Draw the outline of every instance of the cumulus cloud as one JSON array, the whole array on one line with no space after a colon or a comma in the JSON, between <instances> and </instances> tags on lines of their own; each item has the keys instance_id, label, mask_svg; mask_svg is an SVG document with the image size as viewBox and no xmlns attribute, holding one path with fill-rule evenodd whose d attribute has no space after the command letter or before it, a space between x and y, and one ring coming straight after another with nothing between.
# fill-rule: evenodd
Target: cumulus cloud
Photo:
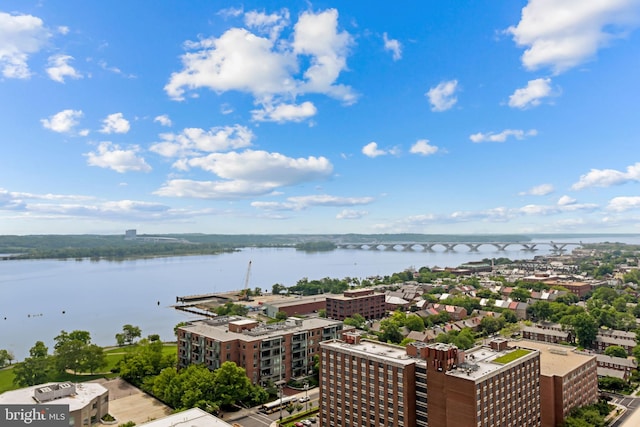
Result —
<instances>
[{"instance_id":1,"label":"cumulus cloud","mask_svg":"<svg viewBox=\"0 0 640 427\"><path fill-rule=\"evenodd\" d=\"M75 127L80 122L77 120L84 116L82 110L76 110L66 109L55 114L46 119L41 119L40 121L44 128L60 133L71 133Z\"/></svg>"},{"instance_id":2,"label":"cumulus cloud","mask_svg":"<svg viewBox=\"0 0 640 427\"><path fill-rule=\"evenodd\" d=\"M564 206L574 204L576 203L576 199L566 195L562 195L564 196L560 197L557 203L560 206Z\"/></svg>"},{"instance_id":3,"label":"cumulus cloud","mask_svg":"<svg viewBox=\"0 0 640 427\"><path fill-rule=\"evenodd\" d=\"M451 80L449 81L443 81L436 86L429 89L429 91L425 94L428 98L431 105L431 110L435 112L440 112L445 111L453 107L457 103L457 99L455 93L457 89L458 81L456 80Z\"/></svg>"},{"instance_id":4,"label":"cumulus cloud","mask_svg":"<svg viewBox=\"0 0 640 427\"><path fill-rule=\"evenodd\" d=\"M610 200L608 204L607 209L611 211L620 212L626 211L634 209L640 209L640 196L619 196L621 197L616 197Z\"/></svg>"},{"instance_id":5,"label":"cumulus cloud","mask_svg":"<svg viewBox=\"0 0 640 427\"><path fill-rule=\"evenodd\" d=\"M130 130L130 125L129 121L124 118L122 113L114 113L107 116L103 121L103 126L99 132L107 134L116 133L126 133Z\"/></svg>"},{"instance_id":6,"label":"cumulus cloud","mask_svg":"<svg viewBox=\"0 0 640 427\"><path fill-rule=\"evenodd\" d=\"M440 149L436 146L430 145L428 140L424 139L417 141L410 149L410 153L415 154L426 156L434 154Z\"/></svg>"},{"instance_id":7,"label":"cumulus cloud","mask_svg":"<svg viewBox=\"0 0 640 427\"><path fill-rule=\"evenodd\" d=\"M573 184L571 188L574 190L580 190L592 187L609 187L615 185L619 185L631 182L640 182L640 162L639 162L627 167L626 172L610 169L592 169L586 174L582 175L577 183Z\"/></svg>"},{"instance_id":8,"label":"cumulus cloud","mask_svg":"<svg viewBox=\"0 0 640 427\"><path fill-rule=\"evenodd\" d=\"M526 109L540 105L543 99L552 95L552 90L550 84L552 79L546 78L540 78L528 81L527 87L517 89L509 98L508 105L513 108Z\"/></svg>"},{"instance_id":9,"label":"cumulus cloud","mask_svg":"<svg viewBox=\"0 0 640 427\"><path fill-rule=\"evenodd\" d=\"M62 54L58 54L48 57L48 66L46 71L50 78L55 81L61 83L65 82L65 77L76 79L84 77L68 63L74 59L72 56Z\"/></svg>"},{"instance_id":10,"label":"cumulus cloud","mask_svg":"<svg viewBox=\"0 0 640 427\"><path fill-rule=\"evenodd\" d=\"M40 18L30 15L16 15L0 12L0 68L3 76L7 78L13 78L24 79L30 77L31 73L27 62L30 55L38 52L44 46L51 35L44 25Z\"/></svg>"},{"instance_id":11,"label":"cumulus cloud","mask_svg":"<svg viewBox=\"0 0 640 427\"><path fill-rule=\"evenodd\" d=\"M214 153L204 157L198 157L187 159L180 163L184 167L196 167L214 174L223 180L217 181L198 181L179 179L171 180L153 194L165 196L207 198L214 199L235 198L262 195L269 193L282 186L289 186L320 179L326 179L333 172L333 166L325 157L291 158L278 153L272 153L261 151L247 150L243 152Z\"/></svg>"},{"instance_id":12,"label":"cumulus cloud","mask_svg":"<svg viewBox=\"0 0 640 427\"><path fill-rule=\"evenodd\" d=\"M156 122L163 126L167 127L171 127L172 126L172 122L168 115L164 114L162 115L157 116L154 118L154 122Z\"/></svg>"},{"instance_id":13,"label":"cumulus cloud","mask_svg":"<svg viewBox=\"0 0 640 427\"><path fill-rule=\"evenodd\" d=\"M200 128L185 128L181 133L164 133L159 136L164 141L153 144L150 148L150 150L165 157L175 157L196 156L203 152L215 152L250 147L255 136L249 128L239 125L234 126L214 127L207 131Z\"/></svg>"},{"instance_id":14,"label":"cumulus cloud","mask_svg":"<svg viewBox=\"0 0 640 427\"><path fill-rule=\"evenodd\" d=\"M386 150L382 150L378 148L378 144L375 142L370 142L362 148L362 153L368 157L373 158L385 155L390 154L390 152Z\"/></svg>"},{"instance_id":15,"label":"cumulus cloud","mask_svg":"<svg viewBox=\"0 0 640 427\"><path fill-rule=\"evenodd\" d=\"M475 143L490 142L505 142L509 137L513 137L518 140L521 140L527 137L533 136L537 135L537 130L533 129L528 131L520 130L506 129L499 133L495 133L491 132L487 133L478 133L470 135L470 140Z\"/></svg>"},{"instance_id":16,"label":"cumulus cloud","mask_svg":"<svg viewBox=\"0 0 640 427\"><path fill-rule=\"evenodd\" d=\"M183 70L173 73L165 87L167 94L175 100L183 100L187 91L204 88L219 92L235 90L252 94L258 104L268 101L272 102L277 97L289 99L305 93L320 93L336 98L347 104L355 102L356 96L351 87L335 83L341 72L347 68L346 59L353 40L350 34L345 31L338 31L338 12L334 8L316 13L303 12L294 26L292 42L285 38L274 39L262 37L242 28L231 28L217 38L213 37L185 43L185 47L190 50L181 57ZM286 16L281 12L272 16L261 13L246 14L246 19L252 28L269 29L270 37L280 33L280 27L288 23ZM307 69L301 69L301 64L308 64Z\"/></svg>"},{"instance_id":17,"label":"cumulus cloud","mask_svg":"<svg viewBox=\"0 0 640 427\"><path fill-rule=\"evenodd\" d=\"M122 149L119 145L106 141L99 144L96 151L84 154L87 158L87 162L90 166L94 166L111 169L121 173L132 171L141 172L147 172L151 171L151 167L147 164L145 160L137 154L140 150L138 146L132 146L128 149Z\"/></svg>"},{"instance_id":18,"label":"cumulus cloud","mask_svg":"<svg viewBox=\"0 0 640 427\"><path fill-rule=\"evenodd\" d=\"M266 14L265 12L251 11L247 12L244 17L245 24L250 28L252 28L263 34L268 34L271 40L276 40L279 36L283 29L289 25L289 20L290 16L289 12L286 8L277 13Z\"/></svg>"},{"instance_id":19,"label":"cumulus cloud","mask_svg":"<svg viewBox=\"0 0 640 427\"><path fill-rule=\"evenodd\" d=\"M383 33L384 46L385 50L392 52L392 56L394 61L401 59L402 55L402 45L398 40L394 39L389 39L387 33Z\"/></svg>"},{"instance_id":20,"label":"cumulus cloud","mask_svg":"<svg viewBox=\"0 0 640 427\"><path fill-rule=\"evenodd\" d=\"M593 58L599 49L608 45L614 39L625 36L629 31L638 25L638 0L593 1L575 0L530 0L522 10L521 18L518 24L507 29L507 33L511 34L517 45L527 48L521 58L524 66L531 71L544 67L550 67L556 74L565 71Z\"/></svg>"},{"instance_id":21,"label":"cumulus cloud","mask_svg":"<svg viewBox=\"0 0 640 427\"><path fill-rule=\"evenodd\" d=\"M316 115L317 111L316 107L312 102L306 101L299 105L293 104L281 104L274 106L267 103L264 104L262 109L252 111L252 118L254 121L282 123L289 122L300 122Z\"/></svg>"},{"instance_id":22,"label":"cumulus cloud","mask_svg":"<svg viewBox=\"0 0 640 427\"><path fill-rule=\"evenodd\" d=\"M542 196L547 195L551 193L555 190L553 185L551 184L540 184L542 185L535 186L524 192L519 193L519 195L529 195Z\"/></svg>"}]
</instances>

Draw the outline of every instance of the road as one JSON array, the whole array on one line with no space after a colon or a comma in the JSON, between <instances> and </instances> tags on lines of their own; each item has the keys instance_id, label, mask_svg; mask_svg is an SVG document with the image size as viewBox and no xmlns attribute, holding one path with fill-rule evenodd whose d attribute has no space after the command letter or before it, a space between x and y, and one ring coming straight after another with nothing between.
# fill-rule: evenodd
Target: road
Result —
<instances>
[{"instance_id":1,"label":"road","mask_svg":"<svg viewBox=\"0 0 640 427\"><path fill-rule=\"evenodd\" d=\"M243 427L268 427L280 418L280 410L272 414L265 414L260 412L258 407L249 409L241 411L241 413L234 414L232 413L226 415L223 419L231 424L236 423L240 424ZM316 388L308 391L309 402L303 403L305 405L305 409L318 406L319 389ZM282 411L282 417L286 417L290 414L284 408ZM299 398L305 396L305 392L301 392L294 395Z\"/></svg>"},{"instance_id":2,"label":"road","mask_svg":"<svg viewBox=\"0 0 640 427\"><path fill-rule=\"evenodd\" d=\"M611 398L610 403L622 406L627 408L623 415L616 419L611 425L611 427L637 427L640 423L640 413L637 409L640 405L640 398L608 393L603 393Z\"/></svg>"}]
</instances>

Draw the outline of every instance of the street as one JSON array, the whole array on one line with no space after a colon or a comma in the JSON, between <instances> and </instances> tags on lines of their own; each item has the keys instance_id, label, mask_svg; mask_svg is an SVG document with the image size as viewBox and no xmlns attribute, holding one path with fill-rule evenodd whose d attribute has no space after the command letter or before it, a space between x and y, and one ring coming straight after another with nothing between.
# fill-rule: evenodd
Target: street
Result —
<instances>
[{"instance_id":1,"label":"street","mask_svg":"<svg viewBox=\"0 0 640 427\"><path fill-rule=\"evenodd\" d=\"M259 411L259 406L245 410L241 410L236 413L226 413L222 419L230 424L237 423L244 427L267 427L280 418L280 410L272 414L265 414ZM317 407L318 403L319 389L315 388L316 389L309 390L307 395L310 399L307 403L302 403L306 408ZM305 391L293 394L299 398L300 398L305 396ZM282 414L283 419L289 415L289 413L283 409Z\"/></svg>"}]
</instances>

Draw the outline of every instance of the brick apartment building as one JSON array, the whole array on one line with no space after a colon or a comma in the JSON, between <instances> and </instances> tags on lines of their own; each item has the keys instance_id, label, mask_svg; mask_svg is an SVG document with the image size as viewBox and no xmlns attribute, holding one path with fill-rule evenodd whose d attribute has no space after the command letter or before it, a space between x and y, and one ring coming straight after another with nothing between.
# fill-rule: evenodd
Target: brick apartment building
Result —
<instances>
[{"instance_id":1,"label":"brick apartment building","mask_svg":"<svg viewBox=\"0 0 640 427\"><path fill-rule=\"evenodd\" d=\"M366 319L379 319L384 317L386 313L385 298L385 294L376 292L372 289L357 289L346 291L341 295L335 295L327 296L326 301L326 313L328 318L339 320L343 320L347 317L350 317L357 313L361 315Z\"/></svg>"},{"instance_id":2,"label":"brick apartment building","mask_svg":"<svg viewBox=\"0 0 640 427\"><path fill-rule=\"evenodd\" d=\"M253 319L238 317L221 316L216 318L194 321L178 328L178 367L185 367L191 364L203 364L212 370L217 369L224 362L231 361L244 368L249 379L256 385L308 376L313 366L313 357L319 353L321 341L337 338L343 328L342 322L321 318L299 319L289 319L285 322L273 324L263 324Z\"/></svg>"},{"instance_id":3,"label":"brick apartment building","mask_svg":"<svg viewBox=\"0 0 640 427\"><path fill-rule=\"evenodd\" d=\"M562 345L556 345L548 343L524 340L520 340L510 344L540 352L540 377L541 413L542 427L554 427L562 425L565 418L575 408L596 403L598 398L597 356L584 353L576 352L575 348Z\"/></svg>"},{"instance_id":4,"label":"brick apartment building","mask_svg":"<svg viewBox=\"0 0 640 427\"><path fill-rule=\"evenodd\" d=\"M420 342L411 343L406 348L362 339L354 334L344 334L344 339L321 343L320 398L320 427L369 427L373 426L424 427L428 425L441 427L540 426L540 355L538 351L508 348L505 340L497 340L490 346L477 347L466 353L449 344L427 344Z\"/></svg>"},{"instance_id":5,"label":"brick apartment building","mask_svg":"<svg viewBox=\"0 0 640 427\"><path fill-rule=\"evenodd\" d=\"M285 297L264 304L265 315L275 319L277 312L285 312L289 317L317 312L322 309L326 309L326 295L312 295L314 296L296 297Z\"/></svg>"}]
</instances>

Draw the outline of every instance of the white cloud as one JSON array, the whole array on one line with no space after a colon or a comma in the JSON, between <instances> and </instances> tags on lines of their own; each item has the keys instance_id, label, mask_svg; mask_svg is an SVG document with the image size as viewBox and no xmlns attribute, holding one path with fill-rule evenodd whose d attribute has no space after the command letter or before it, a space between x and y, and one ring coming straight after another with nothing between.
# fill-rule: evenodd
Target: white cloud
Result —
<instances>
[{"instance_id":1,"label":"white cloud","mask_svg":"<svg viewBox=\"0 0 640 427\"><path fill-rule=\"evenodd\" d=\"M285 202L266 202L260 201L252 202L251 206L264 210L275 211L297 211L306 209L314 206L331 207L352 206L370 204L375 200L371 197L342 197L327 195L310 195L308 196L297 196L287 198Z\"/></svg>"},{"instance_id":2,"label":"white cloud","mask_svg":"<svg viewBox=\"0 0 640 427\"><path fill-rule=\"evenodd\" d=\"M282 123L289 122L300 122L316 115L317 111L316 107L312 102L306 101L299 105L293 104L281 104L274 106L266 103L263 105L263 109L252 111L252 118L254 121Z\"/></svg>"},{"instance_id":3,"label":"white cloud","mask_svg":"<svg viewBox=\"0 0 640 427\"><path fill-rule=\"evenodd\" d=\"M197 167L216 175L225 181L198 181L179 179L169 181L154 193L163 196L209 198L214 199L235 198L262 195L272 192L279 187L295 185L301 183L327 178L333 172L333 166L325 157L290 158L278 153L272 153L261 151L247 150L243 152L214 153L204 157L185 159L180 163L185 167Z\"/></svg>"},{"instance_id":4,"label":"white cloud","mask_svg":"<svg viewBox=\"0 0 640 427\"><path fill-rule=\"evenodd\" d=\"M170 127L172 126L172 122L168 115L164 114L162 115L157 116L154 118L154 122L156 122L163 126Z\"/></svg>"},{"instance_id":5,"label":"white cloud","mask_svg":"<svg viewBox=\"0 0 640 427\"><path fill-rule=\"evenodd\" d=\"M66 77L77 79L84 77L71 66L67 63L75 58L71 56L62 54L59 54L48 57L48 68L46 69L47 73L52 80L62 83L64 83L65 76Z\"/></svg>"},{"instance_id":6,"label":"white cloud","mask_svg":"<svg viewBox=\"0 0 640 427\"><path fill-rule=\"evenodd\" d=\"M586 174L581 176L578 182L572 185L572 190L580 190L591 187L609 187L614 185L618 185L630 182L640 182L640 162L639 162L627 167L626 172L616 170L608 169L601 170L597 169L592 169Z\"/></svg>"},{"instance_id":7,"label":"white cloud","mask_svg":"<svg viewBox=\"0 0 640 427\"><path fill-rule=\"evenodd\" d=\"M576 66L594 57L598 49L607 46L613 39L625 36L629 30L638 25L638 0L628 0L590 1L584 0L531 0L522 10L521 19L517 26L509 27L506 31L511 34L518 46L527 47L521 59L523 64L528 70L536 70L543 67L549 67L556 73L560 73Z\"/></svg>"},{"instance_id":8,"label":"white cloud","mask_svg":"<svg viewBox=\"0 0 640 427\"><path fill-rule=\"evenodd\" d=\"M423 140L419 140L411 147L410 152L413 154L419 154L425 156L431 155L436 153L440 149L436 146L430 145L428 140L424 139Z\"/></svg>"},{"instance_id":9,"label":"white cloud","mask_svg":"<svg viewBox=\"0 0 640 427\"><path fill-rule=\"evenodd\" d=\"M534 80L530 80L525 88L518 88L509 98L508 105L513 108L526 109L530 107L534 107L540 105L542 99L551 96L552 92L550 84L552 79L546 78L539 78Z\"/></svg>"},{"instance_id":10,"label":"white cloud","mask_svg":"<svg viewBox=\"0 0 640 427\"><path fill-rule=\"evenodd\" d=\"M103 121L103 126L99 132L107 134L116 133L126 133L130 130L130 125L129 121L124 118L122 113L114 113L107 116Z\"/></svg>"},{"instance_id":11,"label":"white cloud","mask_svg":"<svg viewBox=\"0 0 640 427\"><path fill-rule=\"evenodd\" d=\"M250 11L245 14L244 20L247 27L256 29L259 33L268 34L271 40L276 40L284 28L289 25L289 20L290 16L289 12L285 7L278 13L267 14L263 12L254 11Z\"/></svg>"},{"instance_id":12,"label":"white cloud","mask_svg":"<svg viewBox=\"0 0 640 427\"><path fill-rule=\"evenodd\" d=\"M392 56L394 61L396 61L402 58L402 45L398 40L394 39L389 39L387 33L383 33L384 46L385 50L392 52Z\"/></svg>"},{"instance_id":13,"label":"white cloud","mask_svg":"<svg viewBox=\"0 0 640 427\"><path fill-rule=\"evenodd\" d=\"M428 97L431 104L431 110L437 112L445 111L453 107L457 102L457 98L454 96L457 89L458 81L456 80L451 80L449 81L443 81L436 86L429 89L429 90L425 95Z\"/></svg>"},{"instance_id":14,"label":"white cloud","mask_svg":"<svg viewBox=\"0 0 640 427\"><path fill-rule=\"evenodd\" d=\"M176 157L195 156L203 152L211 152L226 151L251 146L252 140L256 137L249 128L239 125L234 126L214 127L207 131L200 128L186 128L180 133L166 133L159 135L163 141L153 144L149 149L165 157Z\"/></svg>"},{"instance_id":15,"label":"white cloud","mask_svg":"<svg viewBox=\"0 0 640 427\"><path fill-rule=\"evenodd\" d=\"M362 149L362 153L367 156L373 158L380 156L389 154L388 152L384 150L380 150L377 143L375 142L370 142L369 144L365 145Z\"/></svg>"},{"instance_id":16,"label":"white cloud","mask_svg":"<svg viewBox=\"0 0 640 427\"><path fill-rule=\"evenodd\" d=\"M133 79L137 76L133 74L127 74L117 67L108 65L106 61L102 60L101 59L98 63L98 64L101 68L105 70L124 77L129 79Z\"/></svg>"},{"instance_id":17,"label":"white cloud","mask_svg":"<svg viewBox=\"0 0 640 427\"><path fill-rule=\"evenodd\" d=\"M84 155L88 158L87 163L91 166L95 166L103 168L108 168L116 171L120 173L124 173L129 171L146 172L151 171L151 167L147 164L143 158L136 155L140 150L138 146L133 146L128 149L122 149L116 144L109 142L101 142L95 152L89 152Z\"/></svg>"},{"instance_id":18,"label":"white cloud","mask_svg":"<svg viewBox=\"0 0 640 427\"><path fill-rule=\"evenodd\" d=\"M470 140L475 143L488 142L505 142L509 137L513 137L518 140L521 140L527 137L537 135L537 130L533 129L528 131L508 129L496 134L492 132L486 133L478 133L470 135Z\"/></svg>"},{"instance_id":19,"label":"white cloud","mask_svg":"<svg viewBox=\"0 0 640 427\"><path fill-rule=\"evenodd\" d=\"M610 200L607 209L613 211L617 212L621 212L630 210L635 209L640 209L640 196L619 196L621 197L616 197Z\"/></svg>"},{"instance_id":20,"label":"white cloud","mask_svg":"<svg viewBox=\"0 0 640 427\"><path fill-rule=\"evenodd\" d=\"M367 211L361 211L345 209L336 215L336 219L340 219L351 220L359 219L369 214L368 213Z\"/></svg>"},{"instance_id":21,"label":"white cloud","mask_svg":"<svg viewBox=\"0 0 640 427\"><path fill-rule=\"evenodd\" d=\"M557 204L560 206L564 206L574 204L576 203L576 199L566 195L564 195L558 200Z\"/></svg>"},{"instance_id":22,"label":"white cloud","mask_svg":"<svg viewBox=\"0 0 640 427\"><path fill-rule=\"evenodd\" d=\"M82 110L74 110L68 109L59 112L51 116L47 119L41 119L40 121L44 128L60 133L68 133L72 132L74 127L78 125L78 119L84 116Z\"/></svg>"},{"instance_id":23,"label":"white cloud","mask_svg":"<svg viewBox=\"0 0 640 427\"><path fill-rule=\"evenodd\" d=\"M58 33L64 35L68 34L70 30L68 26L58 26L57 29Z\"/></svg>"},{"instance_id":24,"label":"white cloud","mask_svg":"<svg viewBox=\"0 0 640 427\"><path fill-rule=\"evenodd\" d=\"M524 192L519 193L519 195L529 195L542 196L547 195L551 193L555 190L553 185L551 184L540 184L542 185L535 186Z\"/></svg>"},{"instance_id":25,"label":"white cloud","mask_svg":"<svg viewBox=\"0 0 640 427\"><path fill-rule=\"evenodd\" d=\"M318 13L306 12L301 14L294 28L293 41L284 38L276 40L258 36L246 29L230 28L218 38L213 37L185 43L185 47L192 50L181 57L183 70L172 74L164 89L170 97L177 100L183 100L186 91L205 87L217 92L234 90L251 93L259 104L266 101L274 102L273 97L290 98L307 93L320 93L339 99L347 104L355 102L356 96L351 88L335 83L341 72L346 69L346 57L353 38L346 32L337 32L338 14L334 8ZM255 24L268 22L270 15L249 15ZM300 63L308 64L307 70L300 70ZM303 78L297 78L302 72Z\"/></svg>"},{"instance_id":26,"label":"white cloud","mask_svg":"<svg viewBox=\"0 0 640 427\"><path fill-rule=\"evenodd\" d=\"M24 79L30 77L31 73L27 63L30 54L36 53L44 46L51 35L48 30L44 27L43 22L40 18L30 15L12 15L4 12L0 12L0 68L4 77Z\"/></svg>"}]
</instances>

